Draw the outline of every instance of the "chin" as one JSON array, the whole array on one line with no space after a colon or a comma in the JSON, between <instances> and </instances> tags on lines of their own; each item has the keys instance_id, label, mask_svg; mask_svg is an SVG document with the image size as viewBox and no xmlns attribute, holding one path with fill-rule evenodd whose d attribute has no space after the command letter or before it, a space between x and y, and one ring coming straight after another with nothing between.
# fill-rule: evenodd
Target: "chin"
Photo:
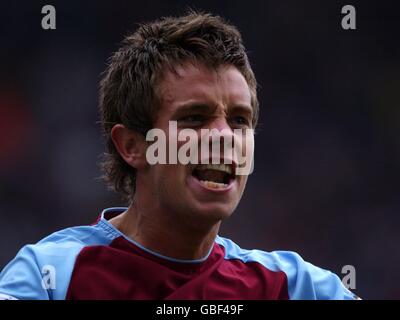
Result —
<instances>
[{"instance_id":1,"label":"chin","mask_svg":"<svg viewBox=\"0 0 400 320\"><path fill-rule=\"evenodd\" d=\"M204 203L199 206L195 208L193 208L193 213L198 217L205 221L209 221L215 223L226 219L230 217L233 213L236 206L228 205L226 203L216 204L215 203L205 204Z\"/></svg>"}]
</instances>

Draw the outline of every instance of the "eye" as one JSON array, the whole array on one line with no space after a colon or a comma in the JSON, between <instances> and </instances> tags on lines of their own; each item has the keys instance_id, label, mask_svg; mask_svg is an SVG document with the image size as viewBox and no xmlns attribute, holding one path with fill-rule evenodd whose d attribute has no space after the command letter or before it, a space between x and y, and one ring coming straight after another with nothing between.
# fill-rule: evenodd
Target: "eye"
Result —
<instances>
[{"instance_id":1,"label":"eye","mask_svg":"<svg viewBox=\"0 0 400 320\"><path fill-rule=\"evenodd\" d=\"M199 126L203 124L205 120L205 118L204 116L199 114L194 114L196 115L190 115L183 117L178 120L181 125L192 126Z\"/></svg>"},{"instance_id":2,"label":"eye","mask_svg":"<svg viewBox=\"0 0 400 320\"><path fill-rule=\"evenodd\" d=\"M250 126L250 124L247 118L242 116L236 116L232 117L231 121L234 126L244 127L245 126Z\"/></svg>"}]
</instances>

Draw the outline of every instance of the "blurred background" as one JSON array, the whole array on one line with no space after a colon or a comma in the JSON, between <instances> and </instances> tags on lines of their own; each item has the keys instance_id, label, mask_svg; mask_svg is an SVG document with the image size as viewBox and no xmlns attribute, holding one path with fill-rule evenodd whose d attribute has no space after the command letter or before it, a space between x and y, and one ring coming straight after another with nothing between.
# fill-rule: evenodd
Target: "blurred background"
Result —
<instances>
[{"instance_id":1,"label":"blurred background","mask_svg":"<svg viewBox=\"0 0 400 320\"><path fill-rule=\"evenodd\" d=\"M98 164L103 147L98 124L97 103L98 82L108 58L128 31L135 30L137 23L168 15L184 13L189 6L221 15L240 28L260 86L261 117L256 140L255 169L249 180L243 200L232 218L224 224L221 235L232 238L243 247L267 250L294 250L314 264L332 270L340 276L343 265L353 265L356 269L356 293L366 299L400 299L400 249L400 196L399 192L400 164L400 3L385 1L354 2L342 1L203 1L199 2L177 1L23 1L1 1L0 9L0 270L23 245L36 242L50 233L66 227L92 223L104 207L125 205L118 196L110 192L100 180ZM351 3L356 7L357 30L341 29L341 7ZM41 7L50 3L56 7L56 30L42 30L41 25Z\"/></svg>"}]
</instances>

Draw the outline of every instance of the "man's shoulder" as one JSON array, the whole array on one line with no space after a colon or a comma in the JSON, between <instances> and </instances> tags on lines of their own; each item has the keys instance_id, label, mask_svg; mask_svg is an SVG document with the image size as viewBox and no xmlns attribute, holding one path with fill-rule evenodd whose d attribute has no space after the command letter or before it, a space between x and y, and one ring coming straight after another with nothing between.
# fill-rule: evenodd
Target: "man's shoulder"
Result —
<instances>
[{"instance_id":1,"label":"man's shoulder","mask_svg":"<svg viewBox=\"0 0 400 320\"><path fill-rule=\"evenodd\" d=\"M286 275L289 294L290 299L354 299L355 297L343 284L338 276L330 271L312 264L306 261L297 253L293 251L278 250L270 252L256 249L249 250L242 248L233 241L229 239L217 236L216 242L225 248L225 259L236 259L245 263L256 262L273 272L282 272Z\"/></svg>"},{"instance_id":2,"label":"man's shoulder","mask_svg":"<svg viewBox=\"0 0 400 320\"><path fill-rule=\"evenodd\" d=\"M34 246L41 248L51 247L60 248L74 246L101 245L107 244L113 240L114 236L113 234L108 232L104 227L97 223L98 224L83 226L76 226L63 229L55 232L49 235L38 242Z\"/></svg>"},{"instance_id":3,"label":"man's shoulder","mask_svg":"<svg viewBox=\"0 0 400 320\"><path fill-rule=\"evenodd\" d=\"M230 239L218 236L215 242L224 247L225 251L225 259L237 259L243 262L258 262L269 268L272 271L282 271L283 268L288 267L296 267L300 264L305 262L301 256L297 253L293 251L279 250L271 251L267 251L256 249L246 249L241 247L237 243Z\"/></svg>"},{"instance_id":4,"label":"man's shoulder","mask_svg":"<svg viewBox=\"0 0 400 320\"><path fill-rule=\"evenodd\" d=\"M79 226L69 227L55 232L47 236L34 244L29 244L21 248L30 251L38 255L45 255L54 254L58 255L63 254L67 254L75 249L80 249L87 246L98 245L106 245L113 240L112 235L109 234L102 228L97 225Z\"/></svg>"},{"instance_id":5,"label":"man's shoulder","mask_svg":"<svg viewBox=\"0 0 400 320\"><path fill-rule=\"evenodd\" d=\"M26 245L20 250L12 261L4 268L0 274L0 293L11 297L15 297L19 299L64 299L68 285L75 263L77 257L83 248L90 246L105 246L112 242L115 237L111 231L107 230L106 226L102 226L101 221L95 225L70 227L53 233L43 239L35 244L30 244Z\"/></svg>"}]
</instances>

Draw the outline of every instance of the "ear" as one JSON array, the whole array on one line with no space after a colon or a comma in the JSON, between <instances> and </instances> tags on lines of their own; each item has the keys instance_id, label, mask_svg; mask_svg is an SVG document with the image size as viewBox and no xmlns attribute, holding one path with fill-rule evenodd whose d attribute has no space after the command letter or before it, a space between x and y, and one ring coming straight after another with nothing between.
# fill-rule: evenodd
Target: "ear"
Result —
<instances>
[{"instance_id":1,"label":"ear","mask_svg":"<svg viewBox=\"0 0 400 320\"><path fill-rule=\"evenodd\" d=\"M145 167L147 163L146 160L146 142L144 136L138 132L130 129L121 124L116 124L111 130L111 138L117 150L121 156L128 164L136 169L139 169Z\"/></svg>"}]
</instances>

